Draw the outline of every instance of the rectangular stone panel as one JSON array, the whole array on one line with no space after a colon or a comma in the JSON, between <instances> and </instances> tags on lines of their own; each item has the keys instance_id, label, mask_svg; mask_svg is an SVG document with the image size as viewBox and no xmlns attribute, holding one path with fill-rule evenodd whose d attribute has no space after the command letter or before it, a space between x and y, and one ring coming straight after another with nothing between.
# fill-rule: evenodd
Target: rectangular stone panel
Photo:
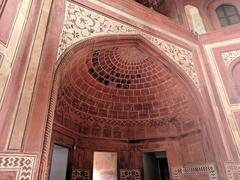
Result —
<instances>
[{"instance_id":1,"label":"rectangular stone panel","mask_svg":"<svg viewBox=\"0 0 240 180\"><path fill-rule=\"evenodd\" d=\"M0 17L2 13L6 3L6 0L0 0Z\"/></svg>"},{"instance_id":2,"label":"rectangular stone panel","mask_svg":"<svg viewBox=\"0 0 240 180\"><path fill-rule=\"evenodd\" d=\"M235 116L238 127L239 129L240 127L240 112L234 112L234 116Z\"/></svg>"},{"instance_id":3,"label":"rectangular stone panel","mask_svg":"<svg viewBox=\"0 0 240 180\"><path fill-rule=\"evenodd\" d=\"M0 69L4 58L3 53L2 55L0 51Z\"/></svg>"},{"instance_id":4,"label":"rectangular stone panel","mask_svg":"<svg viewBox=\"0 0 240 180\"><path fill-rule=\"evenodd\" d=\"M1 171L0 169L0 179L5 180L12 180L16 179L17 175L17 172L15 171Z\"/></svg>"},{"instance_id":5,"label":"rectangular stone panel","mask_svg":"<svg viewBox=\"0 0 240 180\"><path fill-rule=\"evenodd\" d=\"M0 40L6 47L7 45L9 40L12 32L16 17L21 3L21 0L0 0L0 36Z\"/></svg>"}]
</instances>

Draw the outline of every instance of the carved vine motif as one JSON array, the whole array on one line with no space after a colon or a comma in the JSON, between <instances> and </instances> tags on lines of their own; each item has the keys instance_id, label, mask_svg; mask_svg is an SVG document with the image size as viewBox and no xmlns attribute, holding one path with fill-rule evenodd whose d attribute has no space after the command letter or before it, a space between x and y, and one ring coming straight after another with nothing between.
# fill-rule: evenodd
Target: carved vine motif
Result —
<instances>
[{"instance_id":1,"label":"carved vine motif","mask_svg":"<svg viewBox=\"0 0 240 180\"><path fill-rule=\"evenodd\" d=\"M140 35L152 43L164 53L180 67L181 67L192 80L199 89L199 80L197 74L196 69L194 65L192 52L188 50L154 36L146 33L140 30L128 25L119 22L103 16L103 15L97 13L89 10L73 3L67 2L66 3L65 18L58 51L58 58L62 55L65 50L73 44L90 37L98 36L102 35L119 34L136 34Z\"/></svg>"},{"instance_id":2,"label":"carved vine motif","mask_svg":"<svg viewBox=\"0 0 240 180\"><path fill-rule=\"evenodd\" d=\"M223 59L226 66L229 67L230 64L235 60L240 57L240 50L237 50L233 51L225 52L221 54Z\"/></svg>"},{"instance_id":3,"label":"carved vine motif","mask_svg":"<svg viewBox=\"0 0 240 180\"><path fill-rule=\"evenodd\" d=\"M35 164L36 158L37 157L32 155L28 155L20 154L22 155L12 154L0 154L0 170L15 172L17 172L18 176L17 180L32 180L33 176L33 172Z\"/></svg>"},{"instance_id":4,"label":"carved vine motif","mask_svg":"<svg viewBox=\"0 0 240 180\"><path fill-rule=\"evenodd\" d=\"M203 164L205 165L200 165L184 167L180 167L172 168L173 180L181 180L181 177L184 175L195 175L204 174L208 174L209 178L209 180L218 180L218 177L217 172L215 166L216 165L210 164Z\"/></svg>"}]
</instances>

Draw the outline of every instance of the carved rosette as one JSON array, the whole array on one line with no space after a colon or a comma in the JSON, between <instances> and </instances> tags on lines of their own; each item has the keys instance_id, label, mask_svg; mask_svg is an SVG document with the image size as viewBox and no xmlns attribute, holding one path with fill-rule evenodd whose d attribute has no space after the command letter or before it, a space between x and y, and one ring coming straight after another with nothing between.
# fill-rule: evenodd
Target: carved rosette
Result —
<instances>
[{"instance_id":1,"label":"carved rosette","mask_svg":"<svg viewBox=\"0 0 240 180\"><path fill-rule=\"evenodd\" d=\"M127 179L136 180L141 180L141 173L140 169L130 169L132 170L126 169L120 169L120 180L129 180Z\"/></svg>"},{"instance_id":2,"label":"carved rosette","mask_svg":"<svg viewBox=\"0 0 240 180\"><path fill-rule=\"evenodd\" d=\"M89 170L75 169L73 169L72 172L72 180L90 180L91 178L91 171Z\"/></svg>"}]
</instances>

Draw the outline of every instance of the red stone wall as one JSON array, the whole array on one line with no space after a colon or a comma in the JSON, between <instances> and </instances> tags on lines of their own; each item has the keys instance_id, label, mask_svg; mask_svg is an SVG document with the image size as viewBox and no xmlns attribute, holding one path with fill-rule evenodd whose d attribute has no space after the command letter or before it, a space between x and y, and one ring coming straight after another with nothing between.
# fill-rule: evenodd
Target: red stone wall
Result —
<instances>
[{"instance_id":1,"label":"red stone wall","mask_svg":"<svg viewBox=\"0 0 240 180\"><path fill-rule=\"evenodd\" d=\"M152 127L147 129L143 127L124 130L117 126L112 127L107 124L92 124L88 127L70 120L62 118L61 113L55 116L56 100L58 89L54 86L60 82L55 83L54 75L58 68L56 64L58 47L64 18L64 0L49 0L41 1L37 0L27 1L0 0L0 51L1 97L0 130L2 135L0 139L0 150L1 166L0 175L6 179L13 179L17 172L21 178L43 179L49 168L48 164L51 160L48 156L51 137L54 142L67 145L71 148L76 145L77 149L72 153L73 167L88 169L92 167L92 151L97 150L108 150L117 151L119 155L119 168L142 169L141 153L147 151L167 150L169 157L169 163L171 167L181 167L203 164L214 163L219 173L219 179L224 180L238 175L235 167L239 167L239 134L239 118L240 114L238 85L239 77L239 57L236 57L230 66L226 67L223 61L222 53L239 50L239 24L224 28L220 27L213 9L225 1L185 1L176 9L175 4L171 2L169 15L179 20L183 19L184 26L175 23L151 10L124 0L117 1L109 0L98 1L117 8L120 12L86 1L76 0L75 3L81 3L90 10L96 11L107 17L128 25L132 25L144 32L159 37L180 47L194 53L194 61L200 81L200 96L196 87L185 78L183 70L175 69L186 84L191 84L185 94L198 94L190 105L192 113L191 120L184 118L178 127L182 132L180 137L176 136L179 131L173 128L168 133L165 127L161 129ZM184 4L191 4L199 7L205 25L209 33L196 38L187 31L186 15L178 16L184 12ZM209 177L209 170L201 176L196 176L181 174L186 179L205 179ZM240 3L236 0L229 1L239 9ZM52 125L54 116L58 125L54 125L54 131L52 137ZM127 141L129 137L133 141L133 145L129 146ZM202 110L195 112L197 105L202 106ZM80 49L86 46L86 44L80 44ZM11 162L21 162L14 164L14 169ZM28 169L27 174L23 169ZM193 129L197 131L190 133Z\"/></svg>"},{"instance_id":2,"label":"red stone wall","mask_svg":"<svg viewBox=\"0 0 240 180\"><path fill-rule=\"evenodd\" d=\"M42 1L35 1L1 0L0 3L0 70L1 77L0 88L0 130L1 134L0 143L0 157L1 155L0 171L1 178L6 179L32 179L33 177L37 177L38 172L35 168L38 164L37 160L40 156L41 151L26 151L24 148L23 138L25 131L27 119L22 114L23 111L28 112L29 108L27 104L23 110L20 102L23 98L26 103L26 97L23 92L26 86L29 82L25 75L30 68L35 75L34 69L28 64L32 64L31 59L33 43L35 38L39 15ZM15 138L12 137L15 133L19 135ZM31 90L27 93L32 96ZM40 138L37 142L41 143ZM37 134L39 138L41 135ZM41 43L37 45L41 46Z\"/></svg>"},{"instance_id":3,"label":"red stone wall","mask_svg":"<svg viewBox=\"0 0 240 180\"><path fill-rule=\"evenodd\" d=\"M14 1L16 0L1 0L0 3L0 24L1 28L0 35L0 41L6 46L8 45L15 21L15 20L17 17L18 12L20 7L21 2L20 0Z\"/></svg>"},{"instance_id":4,"label":"red stone wall","mask_svg":"<svg viewBox=\"0 0 240 180\"><path fill-rule=\"evenodd\" d=\"M209 159L210 154L205 153L212 151L204 147L204 142L201 133L190 134L182 137L167 139L161 138L149 140L130 140L122 138L102 137L103 129L99 128L99 133L97 136L92 134L94 130L93 127L89 127L87 135L83 134L79 130L81 127L69 119L67 119L60 121L56 119L54 126L54 130L52 138L52 144L54 143L62 145L70 148L72 152L71 161L72 161L73 169L77 169L88 170L92 173L93 159L93 151L103 151L118 152L118 170L123 169L140 169L143 174L142 156L143 152L162 151L166 151L168 156L169 166L170 172L174 167L189 166L199 164L204 164L207 162L211 162L213 158Z\"/></svg>"}]
</instances>

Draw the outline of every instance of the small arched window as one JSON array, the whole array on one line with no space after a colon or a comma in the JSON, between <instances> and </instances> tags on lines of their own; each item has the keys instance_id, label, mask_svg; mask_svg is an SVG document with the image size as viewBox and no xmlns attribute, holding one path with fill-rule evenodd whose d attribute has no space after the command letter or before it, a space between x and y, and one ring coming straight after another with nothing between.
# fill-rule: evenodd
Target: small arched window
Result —
<instances>
[{"instance_id":1,"label":"small arched window","mask_svg":"<svg viewBox=\"0 0 240 180\"><path fill-rule=\"evenodd\" d=\"M236 24L240 23L240 16L238 11L236 7L232 5L220 5L216 10L217 15L221 25L222 26L224 27L225 26Z\"/></svg>"}]
</instances>

